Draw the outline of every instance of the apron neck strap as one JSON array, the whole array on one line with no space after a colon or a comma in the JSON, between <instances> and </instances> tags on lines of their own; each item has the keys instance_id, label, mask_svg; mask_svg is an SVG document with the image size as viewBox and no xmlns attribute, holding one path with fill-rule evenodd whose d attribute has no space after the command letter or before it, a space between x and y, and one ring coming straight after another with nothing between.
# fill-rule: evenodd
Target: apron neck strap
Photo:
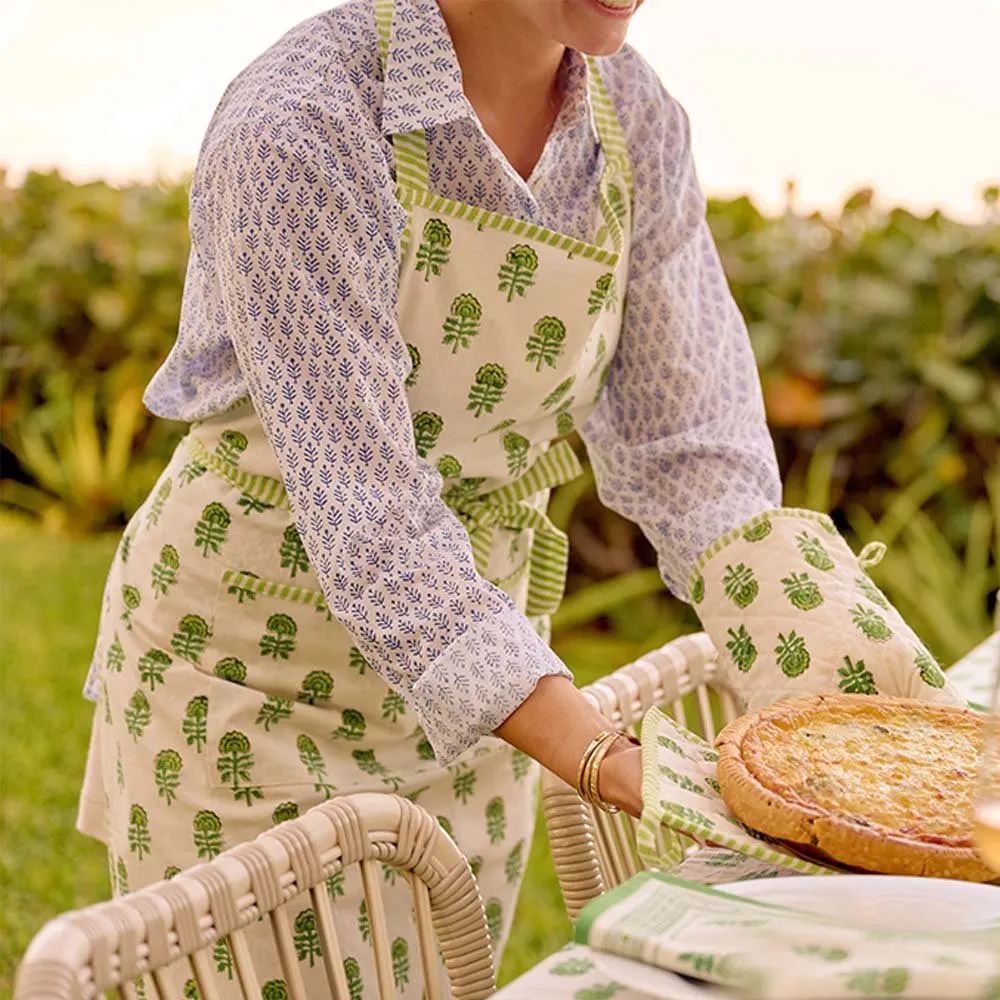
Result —
<instances>
[{"instance_id":1,"label":"apron neck strap","mask_svg":"<svg viewBox=\"0 0 1000 1000\"><path fill-rule=\"evenodd\" d=\"M624 242L623 221L627 213L626 205L632 202L632 169L624 131L595 59L587 56L588 80L591 106L598 138L604 154L604 164L599 183L600 206L605 223L601 233L610 236L617 252L621 252ZM392 136L398 185L425 192L429 187L429 173L426 134L422 129ZM387 65L393 13L393 0L375 0L376 25L384 78Z\"/></svg>"}]
</instances>

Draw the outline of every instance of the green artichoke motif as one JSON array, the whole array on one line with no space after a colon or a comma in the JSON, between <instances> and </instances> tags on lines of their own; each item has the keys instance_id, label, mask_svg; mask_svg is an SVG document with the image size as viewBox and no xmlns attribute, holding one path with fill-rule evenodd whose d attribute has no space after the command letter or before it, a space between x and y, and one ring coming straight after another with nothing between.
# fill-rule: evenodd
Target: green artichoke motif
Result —
<instances>
[{"instance_id":1,"label":"green artichoke motif","mask_svg":"<svg viewBox=\"0 0 1000 1000\"><path fill-rule=\"evenodd\" d=\"M496 406L501 402L508 383L508 376L506 370L500 364L488 363L479 367L476 373L474 383L468 392L468 403L466 409L473 412L478 419L483 413L493 413Z\"/></svg>"},{"instance_id":2,"label":"green artichoke motif","mask_svg":"<svg viewBox=\"0 0 1000 1000\"><path fill-rule=\"evenodd\" d=\"M422 239L416 254L416 270L423 273L425 282L429 281L432 276L439 276L444 266L449 262L452 237L450 228L442 219L432 218L425 223L422 233Z\"/></svg>"},{"instance_id":3,"label":"green artichoke motif","mask_svg":"<svg viewBox=\"0 0 1000 1000\"><path fill-rule=\"evenodd\" d=\"M785 634L779 633L775 652L778 666L787 677L792 678L798 677L806 671L810 665L811 658L803 637L791 630L786 638Z\"/></svg>"},{"instance_id":4,"label":"green artichoke motif","mask_svg":"<svg viewBox=\"0 0 1000 1000\"><path fill-rule=\"evenodd\" d=\"M765 517L761 517L757 522L748 526L743 530L742 535L743 539L749 542L756 542L764 539L772 532L772 524L769 518Z\"/></svg>"},{"instance_id":5,"label":"green artichoke motif","mask_svg":"<svg viewBox=\"0 0 1000 1000\"><path fill-rule=\"evenodd\" d=\"M272 812L272 821L274 825L295 819L299 816L299 806L294 802L289 801L278 804Z\"/></svg>"},{"instance_id":6,"label":"green artichoke motif","mask_svg":"<svg viewBox=\"0 0 1000 1000\"><path fill-rule=\"evenodd\" d=\"M413 415L413 426L416 450L420 457L427 457L428 453L433 449L444 426L444 421L438 414L427 411L421 411Z\"/></svg>"},{"instance_id":7,"label":"green artichoke motif","mask_svg":"<svg viewBox=\"0 0 1000 1000\"><path fill-rule=\"evenodd\" d=\"M527 458L530 448L529 440L516 432L508 432L502 440L504 450L507 457L508 472L512 476L518 475L527 469Z\"/></svg>"},{"instance_id":8,"label":"green artichoke motif","mask_svg":"<svg viewBox=\"0 0 1000 1000\"><path fill-rule=\"evenodd\" d=\"M542 404L544 409L550 409L560 403L568 393L575 383L576 375L566 378L544 399Z\"/></svg>"},{"instance_id":9,"label":"green artichoke motif","mask_svg":"<svg viewBox=\"0 0 1000 1000\"><path fill-rule=\"evenodd\" d=\"M599 313L603 310L608 311L613 310L617 304L618 296L614 274L609 272L602 275L598 278L593 289L588 296L588 315Z\"/></svg>"},{"instance_id":10,"label":"green artichoke motif","mask_svg":"<svg viewBox=\"0 0 1000 1000\"><path fill-rule=\"evenodd\" d=\"M872 674L866 667L863 659L853 663L850 657L845 655L844 660L845 666L838 669L839 680L838 685L839 690L847 694L856 694L873 695L878 693L878 689Z\"/></svg>"},{"instance_id":11,"label":"green artichoke motif","mask_svg":"<svg viewBox=\"0 0 1000 1000\"><path fill-rule=\"evenodd\" d=\"M781 579L785 595L793 606L802 611L812 610L823 604L823 597L817 584L811 580L807 573L797 574L793 572L789 576Z\"/></svg>"},{"instance_id":12,"label":"green artichoke motif","mask_svg":"<svg viewBox=\"0 0 1000 1000\"><path fill-rule=\"evenodd\" d=\"M835 564L820 541L816 536L804 531L796 536L796 543L804 559L808 564L821 571L828 572L835 568Z\"/></svg>"},{"instance_id":13,"label":"green artichoke motif","mask_svg":"<svg viewBox=\"0 0 1000 1000\"><path fill-rule=\"evenodd\" d=\"M414 387L418 379L421 365L421 355L419 349L413 344L407 343L406 345L410 360L411 368L404 384L406 388L410 388Z\"/></svg>"},{"instance_id":14,"label":"green artichoke motif","mask_svg":"<svg viewBox=\"0 0 1000 1000\"><path fill-rule=\"evenodd\" d=\"M229 429L221 434L214 450L215 455L220 461L230 464L237 464L241 455L246 449L248 445L248 438L241 432Z\"/></svg>"},{"instance_id":15,"label":"green artichoke motif","mask_svg":"<svg viewBox=\"0 0 1000 1000\"><path fill-rule=\"evenodd\" d=\"M509 249L498 273L498 291L507 293L507 301L511 302L515 296L524 297L528 288L535 284L535 276L539 263L537 255L533 248L526 244L516 244Z\"/></svg>"},{"instance_id":16,"label":"green artichoke motif","mask_svg":"<svg viewBox=\"0 0 1000 1000\"><path fill-rule=\"evenodd\" d=\"M883 617L873 610L866 608L859 603L851 611L852 620L854 624L866 638L874 642L883 643L891 639L893 634Z\"/></svg>"},{"instance_id":17,"label":"green artichoke motif","mask_svg":"<svg viewBox=\"0 0 1000 1000\"><path fill-rule=\"evenodd\" d=\"M242 661L235 657L226 657L218 661L213 668L214 675L229 682L241 685L245 683L247 672L246 666Z\"/></svg>"},{"instance_id":18,"label":"green artichoke motif","mask_svg":"<svg viewBox=\"0 0 1000 1000\"><path fill-rule=\"evenodd\" d=\"M759 586L752 569L741 562L734 566L728 564L722 580L725 594L738 608L745 609L751 605L759 593Z\"/></svg>"},{"instance_id":19,"label":"green artichoke motif","mask_svg":"<svg viewBox=\"0 0 1000 1000\"><path fill-rule=\"evenodd\" d=\"M443 326L444 333L443 344L451 347L452 353L456 353L461 349L467 349L475 337L479 334L482 315L482 305L474 295L466 293L458 296L452 301L449 315L445 320Z\"/></svg>"},{"instance_id":20,"label":"green artichoke motif","mask_svg":"<svg viewBox=\"0 0 1000 1000\"><path fill-rule=\"evenodd\" d=\"M288 1000L288 993L287 986L284 980L280 979L274 979L265 982L261 988L261 1000Z\"/></svg>"},{"instance_id":21,"label":"green artichoke motif","mask_svg":"<svg viewBox=\"0 0 1000 1000\"><path fill-rule=\"evenodd\" d=\"M543 365L555 368L557 360L564 350L566 335L566 327L562 320L553 316L544 316L535 323L532 335L528 339L526 345L526 362L534 362L536 372L540 372Z\"/></svg>"},{"instance_id":22,"label":"green artichoke motif","mask_svg":"<svg viewBox=\"0 0 1000 1000\"><path fill-rule=\"evenodd\" d=\"M923 681L932 688L940 689L944 687L946 683L945 675L935 660L925 649L915 649L915 664Z\"/></svg>"},{"instance_id":23,"label":"green artichoke motif","mask_svg":"<svg viewBox=\"0 0 1000 1000\"><path fill-rule=\"evenodd\" d=\"M448 479L459 478L462 474L462 465L453 455L444 455L438 460L436 468L438 472L443 478Z\"/></svg>"},{"instance_id":24,"label":"green artichoke motif","mask_svg":"<svg viewBox=\"0 0 1000 1000\"><path fill-rule=\"evenodd\" d=\"M728 628L726 633L731 637L725 644L740 672L748 672L757 660L757 649L750 634L743 624L736 629Z\"/></svg>"}]
</instances>

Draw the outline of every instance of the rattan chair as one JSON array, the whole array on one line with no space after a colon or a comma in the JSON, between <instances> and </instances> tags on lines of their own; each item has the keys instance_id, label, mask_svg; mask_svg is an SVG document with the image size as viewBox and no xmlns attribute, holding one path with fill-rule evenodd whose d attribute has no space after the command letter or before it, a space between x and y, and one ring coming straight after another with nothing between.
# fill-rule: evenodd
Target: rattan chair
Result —
<instances>
[{"instance_id":1,"label":"rattan chair","mask_svg":"<svg viewBox=\"0 0 1000 1000\"><path fill-rule=\"evenodd\" d=\"M382 864L401 870L410 884L427 1000L444 996L439 948L454 1000L476 1000L495 992L494 967L484 908L472 871L454 843L425 810L401 797L385 794L356 794L334 799L167 881L106 903L55 918L38 933L22 960L14 1000L88 1000L110 989L126 1000L135 1000L135 979L151 980L161 1000L184 1000L170 968L188 961L202 1000L217 1000L212 973L212 944L227 936L241 996L254 1000L262 996L245 930L264 916L279 956L289 1000L306 1000L306 992L297 961L287 904L302 893L309 893L321 942L323 964L330 995L337 1000L349 1000L356 995L348 986L325 881L348 866L359 865L369 916L379 995L383 1000L397 996L382 890Z\"/></svg>"},{"instance_id":2,"label":"rattan chair","mask_svg":"<svg viewBox=\"0 0 1000 1000\"><path fill-rule=\"evenodd\" d=\"M721 725L737 716L735 698L715 677L717 653L707 635L700 633L678 638L583 689L618 730L633 732L649 707L658 706L682 724L712 741ZM586 903L642 870L635 843L635 821L623 813L610 815L585 804L572 787L545 770L542 780L543 811L556 872L568 915L573 921Z\"/></svg>"}]
</instances>

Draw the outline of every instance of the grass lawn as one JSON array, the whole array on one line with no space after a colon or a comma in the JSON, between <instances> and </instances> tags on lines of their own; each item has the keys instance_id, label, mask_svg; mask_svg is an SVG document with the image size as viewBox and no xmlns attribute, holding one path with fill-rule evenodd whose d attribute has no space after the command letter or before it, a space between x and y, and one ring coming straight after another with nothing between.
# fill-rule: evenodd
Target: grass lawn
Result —
<instances>
[{"instance_id":1,"label":"grass lawn","mask_svg":"<svg viewBox=\"0 0 1000 1000\"><path fill-rule=\"evenodd\" d=\"M104 537L67 540L0 525L0 797L0 996L9 996L16 964L33 935L47 919L64 910L93 903L109 896L103 847L74 831L76 801L84 766L91 712L80 692L92 648L105 574L118 538ZM569 930L542 826L539 822L510 942L500 973L503 982L517 975L569 940ZM587 682L586 671L579 671L578 680Z\"/></svg>"}]
</instances>

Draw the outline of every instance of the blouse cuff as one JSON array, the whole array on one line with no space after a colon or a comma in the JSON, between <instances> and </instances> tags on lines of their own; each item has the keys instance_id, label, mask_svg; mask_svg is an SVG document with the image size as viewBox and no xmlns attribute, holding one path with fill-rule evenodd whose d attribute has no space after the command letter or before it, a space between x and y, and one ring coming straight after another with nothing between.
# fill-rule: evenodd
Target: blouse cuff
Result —
<instances>
[{"instance_id":1,"label":"blouse cuff","mask_svg":"<svg viewBox=\"0 0 1000 1000\"><path fill-rule=\"evenodd\" d=\"M571 672L538 635L529 619L519 613L505 613L476 624L450 645L421 676L411 691L410 700L439 763L444 767L483 737L492 733L531 695L541 677L557 675L573 680Z\"/></svg>"}]
</instances>

